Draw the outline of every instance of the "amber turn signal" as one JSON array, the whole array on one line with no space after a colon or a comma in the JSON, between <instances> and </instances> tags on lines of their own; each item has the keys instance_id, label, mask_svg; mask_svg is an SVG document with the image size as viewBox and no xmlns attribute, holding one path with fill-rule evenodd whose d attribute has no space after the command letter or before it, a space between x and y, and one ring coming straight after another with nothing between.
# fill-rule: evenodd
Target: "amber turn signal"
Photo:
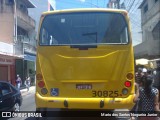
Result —
<instances>
[{"instance_id":1,"label":"amber turn signal","mask_svg":"<svg viewBox=\"0 0 160 120\"><path fill-rule=\"evenodd\" d=\"M133 78L133 74L132 73L128 73L126 76L128 80L132 80Z\"/></svg>"}]
</instances>

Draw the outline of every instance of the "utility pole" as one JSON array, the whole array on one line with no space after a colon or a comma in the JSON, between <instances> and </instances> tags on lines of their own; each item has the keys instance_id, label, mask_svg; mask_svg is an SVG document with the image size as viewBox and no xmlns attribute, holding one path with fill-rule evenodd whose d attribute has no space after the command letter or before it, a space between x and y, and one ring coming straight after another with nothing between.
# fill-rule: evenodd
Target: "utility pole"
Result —
<instances>
[{"instance_id":1,"label":"utility pole","mask_svg":"<svg viewBox=\"0 0 160 120\"><path fill-rule=\"evenodd\" d=\"M17 5L16 0L14 0L14 39L15 41L13 42L17 42Z\"/></svg>"}]
</instances>

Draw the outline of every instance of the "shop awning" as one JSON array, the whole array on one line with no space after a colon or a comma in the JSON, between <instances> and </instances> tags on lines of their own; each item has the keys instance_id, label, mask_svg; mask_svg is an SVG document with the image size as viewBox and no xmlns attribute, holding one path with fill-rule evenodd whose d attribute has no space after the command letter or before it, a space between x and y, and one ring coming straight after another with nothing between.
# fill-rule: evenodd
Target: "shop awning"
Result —
<instances>
[{"instance_id":1,"label":"shop awning","mask_svg":"<svg viewBox=\"0 0 160 120\"><path fill-rule=\"evenodd\" d=\"M136 65L148 65L148 61L150 60L147 59L137 59L136 61Z\"/></svg>"},{"instance_id":2,"label":"shop awning","mask_svg":"<svg viewBox=\"0 0 160 120\"><path fill-rule=\"evenodd\" d=\"M24 60L33 61L35 62L36 60L36 56L34 55L29 54L25 54L24 56Z\"/></svg>"}]
</instances>

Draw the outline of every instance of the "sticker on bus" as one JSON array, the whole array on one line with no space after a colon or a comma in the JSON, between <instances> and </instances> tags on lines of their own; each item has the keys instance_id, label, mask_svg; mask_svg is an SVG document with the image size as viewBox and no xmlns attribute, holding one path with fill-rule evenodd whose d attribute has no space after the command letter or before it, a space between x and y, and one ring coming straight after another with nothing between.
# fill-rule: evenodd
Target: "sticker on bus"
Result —
<instances>
[{"instance_id":1,"label":"sticker on bus","mask_svg":"<svg viewBox=\"0 0 160 120\"><path fill-rule=\"evenodd\" d=\"M51 94L50 92L51 96L59 96L59 89L57 88L51 88Z\"/></svg>"}]
</instances>

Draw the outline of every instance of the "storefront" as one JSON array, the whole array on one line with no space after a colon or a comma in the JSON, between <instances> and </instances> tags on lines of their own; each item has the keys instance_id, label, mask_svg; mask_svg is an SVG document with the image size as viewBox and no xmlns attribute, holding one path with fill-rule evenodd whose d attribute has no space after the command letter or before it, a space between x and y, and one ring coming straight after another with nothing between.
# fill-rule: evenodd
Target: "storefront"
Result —
<instances>
[{"instance_id":1,"label":"storefront","mask_svg":"<svg viewBox=\"0 0 160 120\"><path fill-rule=\"evenodd\" d=\"M28 75L31 79L31 85L34 85L35 81L35 70L36 66L35 68L36 63L35 65L36 60L36 56L32 54L28 53L25 52L24 54L24 58L22 59L16 59L15 62L16 74L20 74L19 75L21 78L22 82L22 86L25 86L24 83L26 79L27 76L28 78Z\"/></svg>"},{"instance_id":2,"label":"storefront","mask_svg":"<svg viewBox=\"0 0 160 120\"><path fill-rule=\"evenodd\" d=\"M33 54L25 52L24 61L24 75L27 76L25 77L30 76L31 80L31 84L34 85L35 83L35 78L36 64L36 56Z\"/></svg>"},{"instance_id":3,"label":"storefront","mask_svg":"<svg viewBox=\"0 0 160 120\"><path fill-rule=\"evenodd\" d=\"M16 80L15 73L15 57L13 56L4 55L0 54L0 81L4 81L12 83L14 86L15 84L15 78Z\"/></svg>"}]
</instances>

